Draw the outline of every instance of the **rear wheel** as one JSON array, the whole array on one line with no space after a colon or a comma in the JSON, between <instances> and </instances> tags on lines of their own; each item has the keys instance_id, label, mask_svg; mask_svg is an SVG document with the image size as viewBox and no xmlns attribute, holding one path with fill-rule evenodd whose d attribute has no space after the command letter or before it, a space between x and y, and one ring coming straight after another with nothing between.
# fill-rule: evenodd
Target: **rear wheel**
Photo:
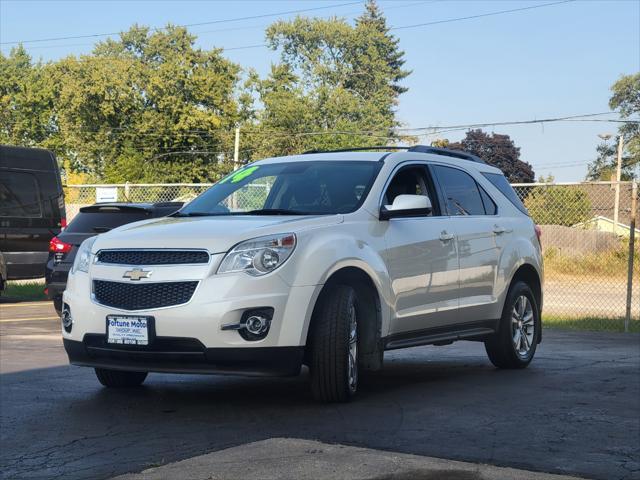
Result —
<instances>
[{"instance_id":1,"label":"rear wheel","mask_svg":"<svg viewBox=\"0 0 640 480\"><path fill-rule=\"evenodd\" d=\"M61 295L57 295L52 299L54 308L59 317L63 316L62 315L62 297Z\"/></svg>"},{"instance_id":2,"label":"rear wheel","mask_svg":"<svg viewBox=\"0 0 640 480\"><path fill-rule=\"evenodd\" d=\"M113 370L108 369L96 368L95 373L101 384L107 387L114 388L123 388L139 386L144 382L148 374L147 372L137 372Z\"/></svg>"},{"instance_id":3,"label":"rear wheel","mask_svg":"<svg viewBox=\"0 0 640 480\"><path fill-rule=\"evenodd\" d=\"M534 356L539 341L541 324L539 310L533 292L525 282L517 281L509 290L500 322L498 332L485 342L485 347L489 358L494 365L499 368L511 369L524 368L530 363Z\"/></svg>"},{"instance_id":4,"label":"rear wheel","mask_svg":"<svg viewBox=\"0 0 640 480\"><path fill-rule=\"evenodd\" d=\"M312 392L315 399L324 402L347 402L355 395L358 385L358 317L356 293L352 287L345 285L335 285L325 292L314 314L313 329L311 339L310 370Z\"/></svg>"}]
</instances>

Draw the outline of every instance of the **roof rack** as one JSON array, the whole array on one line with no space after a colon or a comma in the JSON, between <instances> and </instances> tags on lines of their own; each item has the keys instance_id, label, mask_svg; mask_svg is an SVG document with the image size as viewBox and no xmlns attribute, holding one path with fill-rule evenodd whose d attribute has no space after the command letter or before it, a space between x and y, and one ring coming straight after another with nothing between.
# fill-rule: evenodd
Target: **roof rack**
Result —
<instances>
[{"instance_id":1,"label":"roof rack","mask_svg":"<svg viewBox=\"0 0 640 480\"><path fill-rule=\"evenodd\" d=\"M445 156L462 159L484 164L484 160L477 156L463 151L444 148L420 145L416 145L407 149L407 151L414 152L435 154Z\"/></svg>"},{"instance_id":2,"label":"roof rack","mask_svg":"<svg viewBox=\"0 0 640 480\"><path fill-rule=\"evenodd\" d=\"M471 161L484 164L485 163L480 157L463 151L422 145L415 145L413 146L382 146L360 147L331 150L312 150L304 152L303 154L326 153L335 153L360 151L383 150L405 150L409 152L413 152L434 154Z\"/></svg>"},{"instance_id":3,"label":"roof rack","mask_svg":"<svg viewBox=\"0 0 640 480\"><path fill-rule=\"evenodd\" d=\"M359 147L349 148L330 150L311 150L303 152L303 154L329 153L334 153L349 152L360 151L383 150L406 150L410 148L405 146L372 146L370 147Z\"/></svg>"}]
</instances>

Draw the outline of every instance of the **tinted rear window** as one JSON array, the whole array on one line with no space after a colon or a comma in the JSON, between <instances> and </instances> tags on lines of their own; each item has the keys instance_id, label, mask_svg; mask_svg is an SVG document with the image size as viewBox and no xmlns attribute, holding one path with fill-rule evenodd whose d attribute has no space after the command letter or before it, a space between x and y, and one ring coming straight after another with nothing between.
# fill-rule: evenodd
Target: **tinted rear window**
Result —
<instances>
[{"instance_id":1,"label":"tinted rear window","mask_svg":"<svg viewBox=\"0 0 640 480\"><path fill-rule=\"evenodd\" d=\"M522 212L527 215L529 215L528 211L519 198L516 193L508 182L506 178L501 174L487 173L483 172L482 175L486 178L508 199Z\"/></svg>"},{"instance_id":2,"label":"tinted rear window","mask_svg":"<svg viewBox=\"0 0 640 480\"><path fill-rule=\"evenodd\" d=\"M34 175L30 173L12 171L10 172L0 172L0 217L20 217L35 218L42 217L41 205L38 184Z\"/></svg>"},{"instance_id":3,"label":"tinted rear window","mask_svg":"<svg viewBox=\"0 0 640 480\"><path fill-rule=\"evenodd\" d=\"M112 212L79 212L73 219L65 231L69 233L88 233L92 234L104 232L125 224L134 222L150 218L150 215L142 211L138 212L126 211L114 211Z\"/></svg>"}]
</instances>

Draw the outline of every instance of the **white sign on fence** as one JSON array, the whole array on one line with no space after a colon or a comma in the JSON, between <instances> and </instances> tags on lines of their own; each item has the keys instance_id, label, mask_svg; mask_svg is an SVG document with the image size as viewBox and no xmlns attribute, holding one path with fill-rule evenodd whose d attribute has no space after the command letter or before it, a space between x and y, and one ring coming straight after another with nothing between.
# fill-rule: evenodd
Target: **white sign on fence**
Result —
<instances>
[{"instance_id":1,"label":"white sign on fence","mask_svg":"<svg viewBox=\"0 0 640 480\"><path fill-rule=\"evenodd\" d=\"M95 191L96 193L96 203L113 202L117 202L118 198L118 191L117 187L97 187Z\"/></svg>"}]
</instances>

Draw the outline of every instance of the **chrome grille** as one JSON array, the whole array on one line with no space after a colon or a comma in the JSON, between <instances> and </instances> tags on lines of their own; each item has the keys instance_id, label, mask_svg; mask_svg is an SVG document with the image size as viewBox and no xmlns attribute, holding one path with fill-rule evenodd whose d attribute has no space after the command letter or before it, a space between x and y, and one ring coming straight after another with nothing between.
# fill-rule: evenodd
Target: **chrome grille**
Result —
<instances>
[{"instance_id":1,"label":"chrome grille","mask_svg":"<svg viewBox=\"0 0 640 480\"><path fill-rule=\"evenodd\" d=\"M198 284L198 281L168 282L133 284L129 283L98 280L93 280L93 292L95 300L100 304L124 310L138 310L159 308L183 304L190 300Z\"/></svg>"},{"instance_id":2,"label":"chrome grille","mask_svg":"<svg viewBox=\"0 0 640 480\"><path fill-rule=\"evenodd\" d=\"M199 264L208 263L209 259L209 252L202 250L103 250L98 253L97 258L98 262L105 264L134 265L160 265L183 264Z\"/></svg>"}]
</instances>

